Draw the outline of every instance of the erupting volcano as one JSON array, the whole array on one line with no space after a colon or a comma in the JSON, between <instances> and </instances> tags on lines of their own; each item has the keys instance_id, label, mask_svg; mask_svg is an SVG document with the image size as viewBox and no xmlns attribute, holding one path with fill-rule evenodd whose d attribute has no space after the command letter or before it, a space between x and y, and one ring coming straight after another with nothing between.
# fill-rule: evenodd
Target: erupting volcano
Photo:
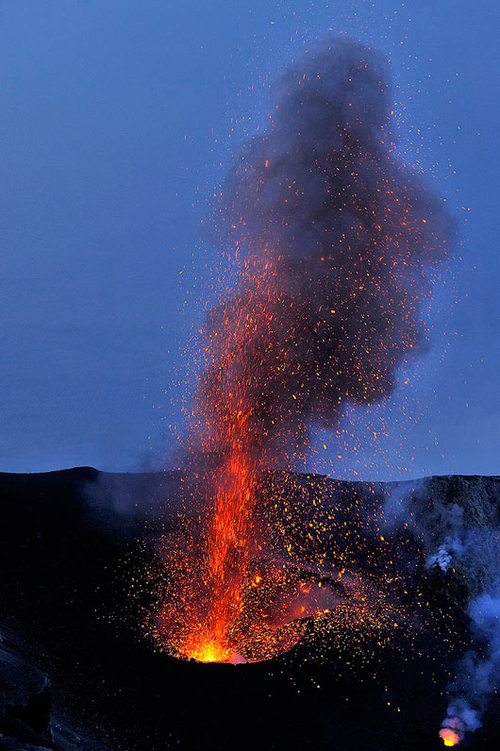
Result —
<instances>
[{"instance_id":1,"label":"erupting volcano","mask_svg":"<svg viewBox=\"0 0 500 751\"><path fill-rule=\"evenodd\" d=\"M2 296L4 314L0 496L0 751L441 751L500 751L500 476L493 475L499 452L494 372L500 361L495 347L496 277L493 144L498 129L491 94L500 72L492 57L494 25L471 4L429 3L350 2L146 3L64 3L10 3L2 18L8 74L4 79L4 190ZM346 30L391 52L392 63L371 47L345 37ZM257 74L296 53L274 76ZM241 117L244 100L258 104L257 111ZM204 206L199 187L215 181ZM315 43L318 28L333 34ZM447 189L451 206L433 183Z\"/></svg>"},{"instance_id":2,"label":"erupting volcano","mask_svg":"<svg viewBox=\"0 0 500 751\"><path fill-rule=\"evenodd\" d=\"M342 579L342 559L331 552L326 573L306 576L287 561L266 563L265 534L256 522L263 480L270 471L296 467L307 456L313 426L336 427L346 405L372 404L392 393L398 367L426 348L426 333L419 314L431 291L429 271L443 261L455 230L442 201L398 157L392 126L387 64L374 50L345 39L332 39L316 47L288 68L272 89L273 107L268 129L243 147L218 195L209 223L217 245L235 250L236 281L231 292L209 315L204 332L206 361L195 398L183 468L189 496L207 499L209 511L201 529L185 526L168 564L171 572L161 611L154 619L154 633L162 648L202 661L236 661L266 658L290 648L304 633L304 616L320 618L346 597L366 603L369 599L360 594L365 586L351 571Z\"/></svg>"}]
</instances>

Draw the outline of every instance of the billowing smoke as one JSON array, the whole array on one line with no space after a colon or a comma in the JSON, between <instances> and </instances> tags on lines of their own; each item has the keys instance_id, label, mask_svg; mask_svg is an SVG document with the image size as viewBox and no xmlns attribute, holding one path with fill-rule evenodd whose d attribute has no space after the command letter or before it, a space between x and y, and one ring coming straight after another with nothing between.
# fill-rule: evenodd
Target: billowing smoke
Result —
<instances>
[{"instance_id":1,"label":"billowing smoke","mask_svg":"<svg viewBox=\"0 0 500 751\"><path fill-rule=\"evenodd\" d=\"M369 405L393 392L398 365L427 347L426 332L419 315L430 293L429 269L444 259L455 229L444 204L416 173L398 160L392 128L388 65L377 52L351 40L334 38L320 44L288 68L271 90L273 107L268 130L249 141L239 152L217 199L211 226L218 244L237 249L242 263L236 292L211 313L207 326L208 361L197 403L198 420L210 425L227 422L229 414L244 413L245 431L254 454L266 465L292 463L306 454L310 425L335 426L346 403ZM212 436L211 449L216 456L228 455L227 435Z\"/></svg>"}]
</instances>

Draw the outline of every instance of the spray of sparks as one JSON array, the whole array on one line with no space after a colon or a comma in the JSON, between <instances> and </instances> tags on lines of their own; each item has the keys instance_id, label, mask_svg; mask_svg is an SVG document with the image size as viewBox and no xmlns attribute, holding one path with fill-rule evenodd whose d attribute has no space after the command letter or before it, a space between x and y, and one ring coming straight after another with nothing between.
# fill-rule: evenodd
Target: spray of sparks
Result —
<instances>
[{"instance_id":1,"label":"spray of sparks","mask_svg":"<svg viewBox=\"0 0 500 751\"><path fill-rule=\"evenodd\" d=\"M272 497L265 479L283 467L294 467L307 455L311 425L335 427L347 405L378 402L393 391L397 366L426 347L426 337L419 313L431 290L426 271L443 260L454 231L443 205L419 178L396 158L385 61L374 51L347 39L330 39L288 68L272 90L274 107L268 130L245 144L218 196L210 224L219 244L237 248L238 280L224 301L210 313L206 326L206 364L196 393L184 469L189 494L209 501L205 522L184 532L178 545L167 544L163 559L171 574L162 607L154 619L154 634L161 647L199 661L234 661L264 659L291 648L305 634L305 619L346 619L367 629L395 619L386 597L367 577L347 570L341 552L316 549L314 566L297 566L286 543L282 558L269 556L265 538L272 517Z\"/></svg>"}]
</instances>

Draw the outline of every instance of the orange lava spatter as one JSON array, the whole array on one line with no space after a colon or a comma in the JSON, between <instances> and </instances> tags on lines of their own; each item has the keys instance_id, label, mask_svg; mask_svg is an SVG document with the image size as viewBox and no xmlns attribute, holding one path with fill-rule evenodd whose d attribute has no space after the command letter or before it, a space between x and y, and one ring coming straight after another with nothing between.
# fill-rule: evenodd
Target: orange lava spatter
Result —
<instances>
[{"instance_id":1,"label":"orange lava spatter","mask_svg":"<svg viewBox=\"0 0 500 751\"><path fill-rule=\"evenodd\" d=\"M261 366L263 356L275 358L278 365L280 353L281 320L277 314L278 295L275 264L267 256L267 248L261 257L246 260L239 279L244 292L225 306L218 325L211 330L206 350L207 365L196 404L196 417L193 421L195 436L201 438L201 448L193 441L192 451L199 474L197 483L210 504L196 564L196 583L188 586L197 591L196 599L182 616L183 624L177 638L167 637L181 655L205 662L235 662L250 657L261 659L292 646L303 632L302 625L269 624L257 616L255 604L249 605L255 595L248 597L248 590L258 587L262 577L250 570L250 562L258 547L254 525L254 510L257 486L264 470L275 466L279 452L269 448L269 432L265 426L270 416L263 407L263 395L254 393L256 372ZM267 586L283 577L281 572L267 569ZM178 591L181 601L187 602L192 594Z\"/></svg>"},{"instance_id":2,"label":"orange lava spatter","mask_svg":"<svg viewBox=\"0 0 500 751\"><path fill-rule=\"evenodd\" d=\"M375 51L347 39L328 42L289 68L276 90L282 93L268 130L247 144L231 170L213 215L218 239L238 249L237 280L220 304L211 309L205 328L205 364L194 399L184 471L192 499L203 499L207 513L201 529L186 535L169 562L171 577L154 629L157 643L177 654L202 661L235 661L270 657L293 646L304 635L304 621L337 607L347 594L369 621L366 593L372 586L350 574L339 583L340 558L328 560L328 586L317 578L312 586L306 574L292 565L285 547L283 562L267 562L256 515L262 478L271 471L298 466L307 455L311 425L336 428L347 405L370 405L393 392L398 365L425 348L425 330L419 314L431 291L426 269L443 261L454 230L441 203L415 174L395 158L385 64Z\"/></svg>"}]
</instances>

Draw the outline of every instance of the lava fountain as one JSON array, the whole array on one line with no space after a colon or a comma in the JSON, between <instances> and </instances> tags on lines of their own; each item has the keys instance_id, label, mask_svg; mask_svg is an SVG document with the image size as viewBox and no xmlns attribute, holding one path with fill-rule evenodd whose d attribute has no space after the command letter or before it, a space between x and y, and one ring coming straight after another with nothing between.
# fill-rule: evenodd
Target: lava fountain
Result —
<instances>
[{"instance_id":1,"label":"lava fountain","mask_svg":"<svg viewBox=\"0 0 500 751\"><path fill-rule=\"evenodd\" d=\"M208 512L201 529L187 531L169 564L173 573L154 627L161 647L201 661L235 661L266 658L292 647L305 631L301 614L315 615L336 606L341 595L335 570L325 587L311 586L295 568L266 562L254 518L261 480L269 471L296 466L307 454L311 426L336 427L346 405L374 404L393 392L397 367L427 348L427 335L419 313L430 294L432 269L444 260L455 230L444 205L417 175L397 158L385 61L373 50L347 39L330 39L290 66L272 89L273 107L268 129L244 145L217 197L210 220L211 231L219 247L236 248L237 281L222 302L211 311L204 330L206 363L195 395L189 438L183 467L191 496L208 499Z\"/></svg>"}]
</instances>

